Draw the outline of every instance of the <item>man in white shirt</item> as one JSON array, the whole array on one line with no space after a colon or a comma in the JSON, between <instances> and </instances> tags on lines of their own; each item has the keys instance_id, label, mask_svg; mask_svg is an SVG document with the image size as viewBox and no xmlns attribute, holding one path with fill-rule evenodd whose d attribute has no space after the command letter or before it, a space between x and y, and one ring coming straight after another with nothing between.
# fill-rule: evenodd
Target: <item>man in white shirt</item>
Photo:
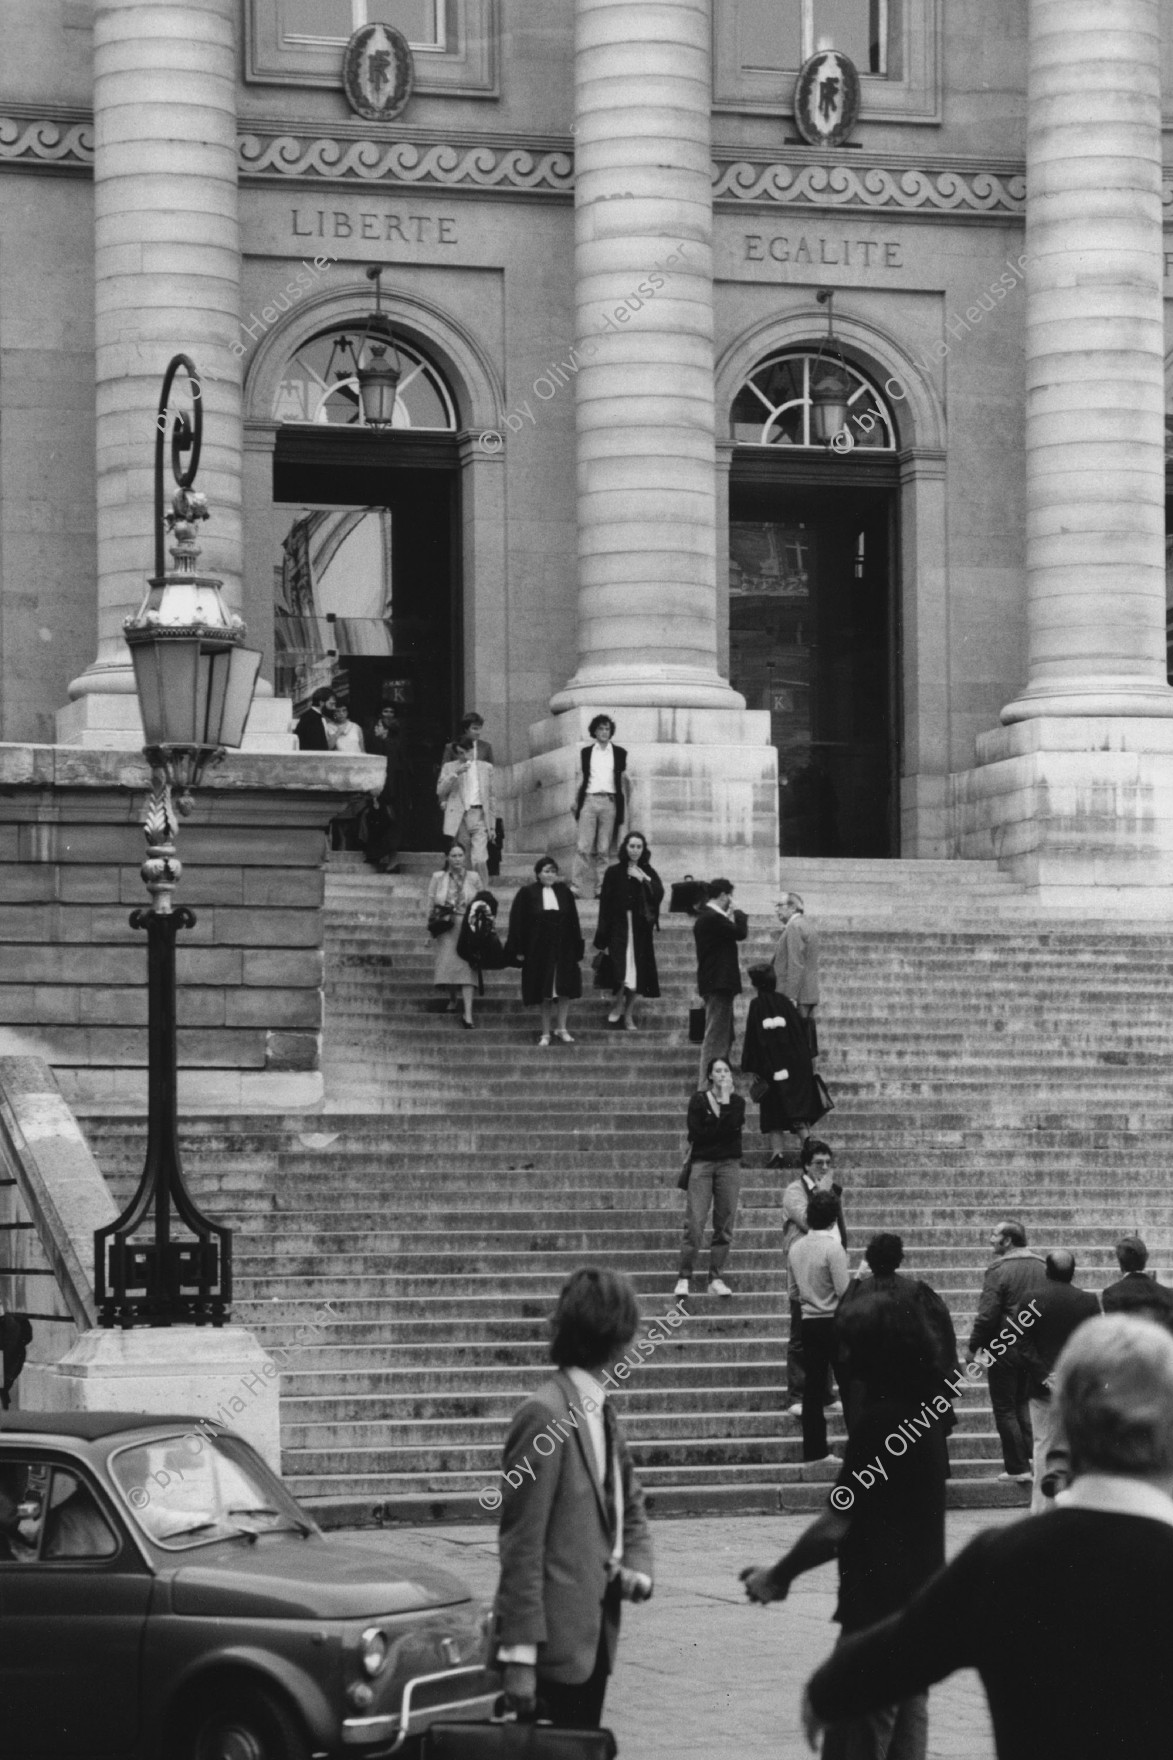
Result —
<instances>
[{"instance_id":1,"label":"man in white shirt","mask_svg":"<svg viewBox=\"0 0 1173 1760\"><path fill-rule=\"evenodd\" d=\"M501 1572L495 1607L495 1650L509 1699L523 1716L539 1702L556 1727L598 1728L617 1645L621 1601L645 1601L652 1593L652 1555L641 1490L600 1376L623 1355L639 1324L638 1307L629 1280L614 1271L584 1268L575 1272L562 1290L553 1319L550 1353L558 1371L514 1415L503 1454L499 1545Z\"/></svg>"},{"instance_id":2,"label":"man in white shirt","mask_svg":"<svg viewBox=\"0 0 1173 1760\"><path fill-rule=\"evenodd\" d=\"M819 1189L811 1193L807 1206L807 1232L796 1237L789 1251L788 1276L790 1297L801 1305L801 1340L806 1377L802 1397L803 1456L805 1463L836 1459L828 1453L824 1400L828 1371L834 1359L834 1315L850 1281L847 1255L840 1238L838 1201L831 1191Z\"/></svg>"},{"instance_id":3,"label":"man in white shirt","mask_svg":"<svg viewBox=\"0 0 1173 1760\"><path fill-rule=\"evenodd\" d=\"M446 839L459 843L477 873L482 890L488 886L488 828L495 820L493 765L475 756L476 740L468 734L456 744L457 758L442 766L437 787L437 795L444 808L443 830Z\"/></svg>"},{"instance_id":4,"label":"man in white shirt","mask_svg":"<svg viewBox=\"0 0 1173 1760\"><path fill-rule=\"evenodd\" d=\"M581 774L574 811L578 826L576 851L571 889L576 896L596 897L616 837L625 817L626 751L613 743L615 726L609 716L600 713L590 721L589 730L594 743L583 747L580 752Z\"/></svg>"}]
</instances>

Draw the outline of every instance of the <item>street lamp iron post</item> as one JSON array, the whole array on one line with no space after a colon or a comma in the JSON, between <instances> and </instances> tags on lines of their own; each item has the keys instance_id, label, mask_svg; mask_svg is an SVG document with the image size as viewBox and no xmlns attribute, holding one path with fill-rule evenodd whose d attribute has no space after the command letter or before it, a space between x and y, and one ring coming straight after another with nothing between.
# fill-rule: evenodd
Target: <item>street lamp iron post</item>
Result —
<instances>
[{"instance_id":1,"label":"street lamp iron post","mask_svg":"<svg viewBox=\"0 0 1173 1760\"><path fill-rule=\"evenodd\" d=\"M202 443L202 386L193 361L180 353L167 367L159 403L155 445L155 568L139 613L123 623L133 662L152 783L143 822L148 849L141 873L153 902L131 914L130 925L148 936L148 1132L146 1162L136 1194L114 1223L95 1231L95 1291L101 1327L225 1323L232 1293L232 1230L203 1216L185 1188L178 1139L175 949L176 933L196 924L191 910L172 901L182 870L175 848L179 815L187 816L204 770L241 745L262 655L245 647L245 623L223 603L220 580L198 573L197 525L209 517L206 497L193 489ZM181 369L190 381L193 413L175 412L170 429L171 468L177 487L164 517L164 451L172 386ZM173 537L172 570L164 570L164 529ZM193 1239L172 1239L173 1211ZM132 1238L153 1220L153 1239Z\"/></svg>"}]
</instances>

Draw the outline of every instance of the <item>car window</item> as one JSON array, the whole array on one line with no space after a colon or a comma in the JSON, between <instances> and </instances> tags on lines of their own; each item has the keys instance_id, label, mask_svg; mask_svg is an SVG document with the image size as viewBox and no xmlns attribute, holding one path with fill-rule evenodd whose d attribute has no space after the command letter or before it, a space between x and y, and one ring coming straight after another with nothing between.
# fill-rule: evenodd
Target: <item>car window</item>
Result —
<instances>
[{"instance_id":1,"label":"car window","mask_svg":"<svg viewBox=\"0 0 1173 1760\"><path fill-rule=\"evenodd\" d=\"M46 1462L6 1454L0 1460L0 1563L28 1563L37 1557L47 1499L51 1470Z\"/></svg>"},{"instance_id":2,"label":"car window","mask_svg":"<svg viewBox=\"0 0 1173 1760\"><path fill-rule=\"evenodd\" d=\"M152 1440L123 1448L109 1461L113 1478L138 1524L155 1544L174 1549L246 1534L251 1535L281 1530L309 1531L305 1518L279 1484L271 1481L246 1446L231 1436L212 1436L190 1432L185 1435Z\"/></svg>"},{"instance_id":3,"label":"car window","mask_svg":"<svg viewBox=\"0 0 1173 1760\"><path fill-rule=\"evenodd\" d=\"M41 1560L110 1558L118 1549L117 1538L99 1507L93 1492L73 1473L59 1468L54 1470L44 1518L40 1554Z\"/></svg>"}]
</instances>

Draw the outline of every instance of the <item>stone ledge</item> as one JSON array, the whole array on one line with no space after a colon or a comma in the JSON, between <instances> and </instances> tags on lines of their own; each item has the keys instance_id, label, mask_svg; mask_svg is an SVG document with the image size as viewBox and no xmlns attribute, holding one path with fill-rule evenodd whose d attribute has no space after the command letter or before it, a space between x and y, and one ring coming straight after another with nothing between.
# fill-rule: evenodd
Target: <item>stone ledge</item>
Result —
<instances>
[{"instance_id":1,"label":"stone ledge","mask_svg":"<svg viewBox=\"0 0 1173 1760\"><path fill-rule=\"evenodd\" d=\"M378 756L307 752L254 753L230 753L221 765L208 769L196 797L256 790L291 790L312 793L349 794L381 790L385 774L385 760ZM149 770L140 752L48 745L0 743L0 787L69 789L112 788L146 791L150 786Z\"/></svg>"}]
</instances>

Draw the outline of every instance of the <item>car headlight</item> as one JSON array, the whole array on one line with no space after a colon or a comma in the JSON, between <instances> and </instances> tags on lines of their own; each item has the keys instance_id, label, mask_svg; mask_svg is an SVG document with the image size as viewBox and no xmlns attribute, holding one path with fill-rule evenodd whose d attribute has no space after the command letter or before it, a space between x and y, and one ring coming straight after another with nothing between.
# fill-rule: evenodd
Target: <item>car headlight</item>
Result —
<instances>
[{"instance_id":1,"label":"car headlight","mask_svg":"<svg viewBox=\"0 0 1173 1760\"><path fill-rule=\"evenodd\" d=\"M359 1641L359 1658L364 1672L370 1679L378 1676L386 1665L388 1653L388 1644L386 1636L381 1628L372 1627L364 1631Z\"/></svg>"}]
</instances>

